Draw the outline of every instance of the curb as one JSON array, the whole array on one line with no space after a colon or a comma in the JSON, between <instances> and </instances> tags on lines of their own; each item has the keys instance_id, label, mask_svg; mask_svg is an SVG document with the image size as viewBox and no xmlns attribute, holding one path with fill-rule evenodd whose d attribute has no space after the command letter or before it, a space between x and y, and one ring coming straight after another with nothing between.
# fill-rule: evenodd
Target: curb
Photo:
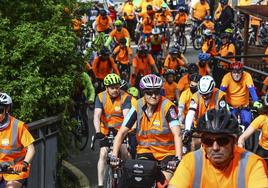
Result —
<instances>
[{"instance_id":1,"label":"curb","mask_svg":"<svg viewBox=\"0 0 268 188\"><path fill-rule=\"evenodd\" d=\"M77 178L79 182L81 188L90 188L89 180L88 179L86 175L79 169L70 163L64 160L62 161L62 165L73 173Z\"/></svg>"}]
</instances>

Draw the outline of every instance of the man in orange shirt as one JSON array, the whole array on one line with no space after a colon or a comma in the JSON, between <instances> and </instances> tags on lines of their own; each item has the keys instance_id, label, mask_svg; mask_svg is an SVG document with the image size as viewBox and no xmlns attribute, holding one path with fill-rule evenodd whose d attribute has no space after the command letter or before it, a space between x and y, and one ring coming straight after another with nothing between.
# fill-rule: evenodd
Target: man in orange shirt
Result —
<instances>
[{"instance_id":1,"label":"man in orange shirt","mask_svg":"<svg viewBox=\"0 0 268 188\"><path fill-rule=\"evenodd\" d=\"M140 45L143 40L144 42L146 38L151 35L152 30L155 24L155 13L152 6L150 5L148 5L147 8L147 12L140 15L142 15L142 38L139 42Z\"/></svg>"},{"instance_id":2,"label":"man in orange shirt","mask_svg":"<svg viewBox=\"0 0 268 188\"><path fill-rule=\"evenodd\" d=\"M120 72L128 72L126 73L130 74L130 65L129 65L132 61L132 52L131 48L130 48L126 46L126 42L127 42L125 38L121 38L120 41L120 45L115 48L113 52L113 55L115 59L118 63Z\"/></svg>"},{"instance_id":3,"label":"man in orange shirt","mask_svg":"<svg viewBox=\"0 0 268 188\"><path fill-rule=\"evenodd\" d=\"M199 63L198 61L197 65L199 69L199 73L201 76L210 75L211 75L211 68L210 70L209 64L211 60L211 58L210 54L206 53L199 53L198 57L199 59Z\"/></svg>"},{"instance_id":4,"label":"man in orange shirt","mask_svg":"<svg viewBox=\"0 0 268 188\"><path fill-rule=\"evenodd\" d=\"M21 121L10 115L12 104L12 100L10 96L5 93L0 93L0 132L1 136L0 155L0 163L9 165L14 168L15 174L1 174L0 176L1 184L3 180L6 187L15 188L19 188L27 185L27 180L29 176L30 172L30 164L32 160L35 153L35 149L33 143L34 139L27 129L29 127L25 123ZM26 171L23 170L26 169Z\"/></svg>"},{"instance_id":5,"label":"man in orange shirt","mask_svg":"<svg viewBox=\"0 0 268 188\"><path fill-rule=\"evenodd\" d=\"M215 32L214 26L214 22L213 24L211 16L207 15L206 17L205 15L205 20L201 23L200 27L204 28L202 29L207 29L211 31L212 33Z\"/></svg>"},{"instance_id":6,"label":"man in orange shirt","mask_svg":"<svg viewBox=\"0 0 268 188\"><path fill-rule=\"evenodd\" d=\"M110 33L111 29L113 29L112 21L111 17L107 15L107 13L103 8L101 11L100 9L100 14L96 19L95 24L96 22L96 30L98 33L103 32L106 34Z\"/></svg>"},{"instance_id":7,"label":"man in orange shirt","mask_svg":"<svg viewBox=\"0 0 268 188\"><path fill-rule=\"evenodd\" d=\"M253 80L251 76L248 72L244 71L243 70L243 64L240 62L236 62L231 64L231 72L228 73L223 77L220 89L225 92L226 92L226 101L232 108L233 106L232 113L236 115L240 112L241 122L247 129L252 119L252 117L251 112L249 106L249 96L251 96L253 103L254 101L253 106L257 108L259 108L262 106L257 95L256 90L254 86Z\"/></svg>"},{"instance_id":8,"label":"man in orange shirt","mask_svg":"<svg viewBox=\"0 0 268 188\"><path fill-rule=\"evenodd\" d=\"M164 67L166 69L171 69L175 71L179 70L181 66L185 66L185 63L179 58L180 54L177 48L173 47L169 49L169 55L167 56L165 60Z\"/></svg>"},{"instance_id":9,"label":"man in orange shirt","mask_svg":"<svg viewBox=\"0 0 268 188\"><path fill-rule=\"evenodd\" d=\"M176 104L179 100L179 94L177 86L177 84L178 83L174 82L175 71L171 69L168 69L165 73L165 81L163 85L163 88L165 92L165 97L168 98L168 99Z\"/></svg>"},{"instance_id":10,"label":"man in orange shirt","mask_svg":"<svg viewBox=\"0 0 268 188\"><path fill-rule=\"evenodd\" d=\"M207 29L205 29L203 33L205 37L205 40L202 45L201 51L204 53L208 53L212 56L215 56L217 54L216 45L215 38L214 40L213 35L211 31Z\"/></svg>"},{"instance_id":11,"label":"man in orange shirt","mask_svg":"<svg viewBox=\"0 0 268 188\"><path fill-rule=\"evenodd\" d=\"M96 57L93 61L93 72L96 79L102 82L105 76L112 72L112 71L118 75L120 75L119 71L113 59L109 56L110 54L109 49L108 49L104 47L100 51L100 56Z\"/></svg>"},{"instance_id":12,"label":"man in orange shirt","mask_svg":"<svg viewBox=\"0 0 268 188\"><path fill-rule=\"evenodd\" d=\"M140 45L137 50L139 50L135 58L134 56L133 63L133 68L132 81L132 85L134 84L137 88L139 83L141 77L145 75L150 74L153 72L158 73L158 69L157 68L154 60L151 54L148 54L148 48L144 45ZM134 83L135 81L135 85Z\"/></svg>"},{"instance_id":13,"label":"man in orange shirt","mask_svg":"<svg viewBox=\"0 0 268 188\"><path fill-rule=\"evenodd\" d=\"M268 187L268 178L265 171L267 167L264 160L260 157L242 148L239 148L236 144L240 131L237 119L230 112L225 109L216 110L212 109L207 112L199 119L197 128L195 131L201 135L202 148L188 154L183 158L169 184L169 188L207 188L211 187L216 188L261 188Z\"/></svg>"},{"instance_id":14,"label":"man in orange shirt","mask_svg":"<svg viewBox=\"0 0 268 188\"><path fill-rule=\"evenodd\" d=\"M135 35L135 16L134 5L133 0L126 0L122 6L122 13L124 18L126 22L126 27L128 31L130 34L131 39L134 40L135 38L134 33Z\"/></svg>"},{"instance_id":15,"label":"man in orange shirt","mask_svg":"<svg viewBox=\"0 0 268 188\"><path fill-rule=\"evenodd\" d=\"M179 8L179 12L178 13L175 17L174 22L174 26L176 29L176 35L180 35L179 34L178 32L183 33L185 32L185 25L188 18L188 15L187 14L184 6L180 6Z\"/></svg>"}]
</instances>

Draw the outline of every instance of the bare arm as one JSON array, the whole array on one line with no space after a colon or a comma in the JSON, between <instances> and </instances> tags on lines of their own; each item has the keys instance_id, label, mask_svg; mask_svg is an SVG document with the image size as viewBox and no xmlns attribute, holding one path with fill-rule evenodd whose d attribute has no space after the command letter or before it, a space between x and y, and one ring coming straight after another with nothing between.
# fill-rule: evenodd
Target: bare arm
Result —
<instances>
[{"instance_id":1,"label":"bare arm","mask_svg":"<svg viewBox=\"0 0 268 188\"><path fill-rule=\"evenodd\" d=\"M94 113L93 121L96 133L99 133L100 131L100 118L102 113L102 109L100 108L95 108Z\"/></svg>"},{"instance_id":2,"label":"bare arm","mask_svg":"<svg viewBox=\"0 0 268 188\"><path fill-rule=\"evenodd\" d=\"M245 144L245 142L255 131L255 129L250 125L243 134L239 137L238 142L238 146L244 148Z\"/></svg>"},{"instance_id":3,"label":"bare arm","mask_svg":"<svg viewBox=\"0 0 268 188\"><path fill-rule=\"evenodd\" d=\"M123 141L127 134L129 130L127 127L123 126L121 126L114 140L113 147L113 149L112 154L117 157L118 157L118 154Z\"/></svg>"},{"instance_id":4,"label":"bare arm","mask_svg":"<svg viewBox=\"0 0 268 188\"><path fill-rule=\"evenodd\" d=\"M25 157L24 160L25 162L30 163L31 163L32 160L35 153L35 148L33 144L30 144L27 148L27 152Z\"/></svg>"},{"instance_id":5,"label":"bare arm","mask_svg":"<svg viewBox=\"0 0 268 188\"><path fill-rule=\"evenodd\" d=\"M179 126L175 126L171 127L171 130L173 134L174 138L176 153L176 157L177 155L180 160L182 157L182 142L181 131Z\"/></svg>"}]
</instances>

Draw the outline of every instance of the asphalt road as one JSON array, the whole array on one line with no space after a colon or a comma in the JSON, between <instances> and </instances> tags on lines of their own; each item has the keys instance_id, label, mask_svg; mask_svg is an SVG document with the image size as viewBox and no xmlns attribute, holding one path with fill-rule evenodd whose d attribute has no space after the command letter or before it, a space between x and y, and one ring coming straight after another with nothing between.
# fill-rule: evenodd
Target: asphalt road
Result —
<instances>
[{"instance_id":1,"label":"asphalt road","mask_svg":"<svg viewBox=\"0 0 268 188\"><path fill-rule=\"evenodd\" d=\"M91 140L89 140L89 142L85 150L79 153L78 155L74 154L70 157L69 161L74 165L80 169L88 178L91 186L93 188L97 187L97 172L98 152L98 142L96 142L96 151L91 151L90 148L90 144ZM189 63L192 63L197 62L197 55L199 53L195 50L190 46L189 46L185 54L186 58L188 59ZM93 112L90 113L90 127L89 125L90 133L90 139L95 132L93 124Z\"/></svg>"}]
</instances>

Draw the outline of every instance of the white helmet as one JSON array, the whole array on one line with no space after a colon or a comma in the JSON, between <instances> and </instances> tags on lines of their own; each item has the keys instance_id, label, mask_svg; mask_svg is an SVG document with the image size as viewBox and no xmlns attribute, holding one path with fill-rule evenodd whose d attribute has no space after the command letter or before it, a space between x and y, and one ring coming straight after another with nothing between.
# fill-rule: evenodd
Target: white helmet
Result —
<instances>
[{"instance_id":1,"label":"white helmet","mask_svg":"<svg viewBox=\"0 0 268 188\"><path fill-rule=\"evenodd\" d=\"M205 29L203 33L204 33L205 36L212 36L212 34L211 30L207 29Z\"/></svg>"},{"instance_id":2,"label":"white helmet","mask_svg":"<svg viewBox=\"0 0 268 188\"><path fill-rule=\"evenodd\" d=\"M198 84L198 92L203 95L205 95L211 93L215 87L215 82L213 78L214 77L212 77L208 75L204 76L200 79L200 80Z\"/></svg>"},{"instance_id":3,"label":"white helmet","mask_svg":"<svg viewBox=\"0 0 268 188\"><path fill-rule=\"evenodd\" d=\"M12 104L12 100L10 96L5 93L1 93L0 91L0 105L11 105Z\"/></svg>"},{"instance_id":4,"label":"white helmet","mask_svg":"<svg viewBox=\"0 0 268 188\"><path fill-rule=\"evenodd\" d=\"M158 28L153 28L152 33L153 35L160 34L160 29Z\"/></svg>"},{"instance_id":5,"label":"white helmet","mask_svg":"<svg viewBox=\"0 0 268 188\"><path fill-rule=\"evenodd\" d=\"M144 90L145 89L160 89L162 86L163 81L162 80L160 77L154 74L151 74L147 75L141 78L140 83L139 85L140 89Z\"/></svg>"}]
</instances>

